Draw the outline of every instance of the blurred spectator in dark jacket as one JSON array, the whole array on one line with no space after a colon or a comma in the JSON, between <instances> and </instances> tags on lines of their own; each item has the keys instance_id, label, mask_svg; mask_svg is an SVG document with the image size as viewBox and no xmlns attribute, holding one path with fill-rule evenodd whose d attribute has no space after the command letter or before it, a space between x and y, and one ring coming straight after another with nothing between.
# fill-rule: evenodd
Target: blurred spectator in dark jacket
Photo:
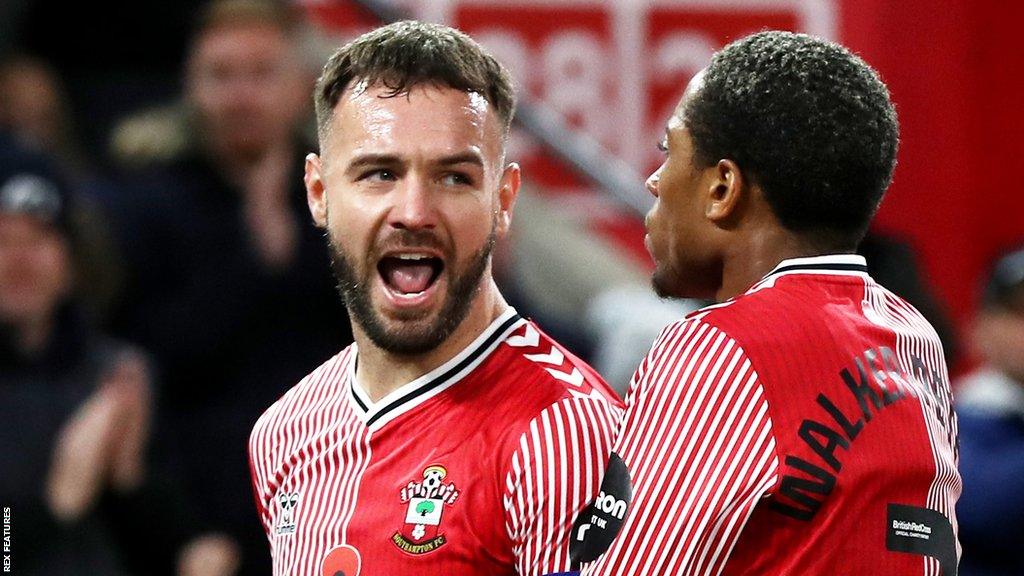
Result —
<instances>
[{"instance_id":1,"label":"blurred spectator in dark jacket","mask_svg":"<svg viewBox=\"0 0 1024 576\"><path fill-rule=\"evenodd\" d=\"M309 106L311 89L306 68L299 63L292 14L280 5L260 0L219 0L203 11L192 41L185 74L186 128L175 131L188 137L164 160L134 166L138 192L112 204L111 213L119 225L127 258L128 288L116 323L120 332L145 345L156 356L162 376L163 427L159 432L160 450L187 481L189 497L216 527L236 537L243 547L243 574L259 574L266 564L266 542L251 504L245 446L248 432L261 411L317 364L339 351L351 338L349 322L333 290L324 239L309 221L302 181L302 161L308 146L298 135Z\"/></svg>"},{"instance_id":2,"label":"blurred spectator in dark jacket","mask_svg":"<svg viewBox=\"0 0 1024 576\"><path fill-rule=\"evenodd\" d=\"M1007 576L1024 574L1024 454L1024 246L998 260L990 275L973 331L973 345L985 364L961 381L957 397L960 433L960 465L964 488L957 510L964 553L960 573L964 576Z\"/></svg>"},{"instance_id":3,"label":"blurred spectator in dark jacket","mask_svg":"<svg viewBox=\"0 0 1024 576\"><path fill-rule=\"evenodd\" d=\"M160 568L143 570L150 574L172 574L179 549L198 532L198 525L183 526L180 512L169 505L165 485L148 475L146 454L151 418L151 391L148 366L140 352L95 330L80 290L86 234L77 224L75 202L48 160L20 148L11 137L0 132L0 398L0 445L0 501L11 508L12 526L17 526L11 549L13 571L20 574L87 574L110 575L134 573L132 569L154 560ZM237 555L223 538L210 536L193 539L180 556L180 575L228 575ZM138 557L139 547L125 545L128 541L144 543L146 558Z\"/></svg>"},{"instance_id":4,"label":"blurred spectator in dark jacket","mask_svg":"<svg viewBox=\"0 0 1024 576\"><path fill-rule=\"evenodd\" d=\"M89 265L78 274L86 274L79 286L79 295L89 301L102 322L112 300L118 291L121 279L120 262L110 234L109 225L93 198L121 193L116 183L102 179L82 151L65 93L62 80L53 68L40 59L15 53L0 62L0 128L21 146L49 158L78 194L76 198L76 225L87 229L91 240L80 248L79 258Z\"/></svg>"}]
</instances>

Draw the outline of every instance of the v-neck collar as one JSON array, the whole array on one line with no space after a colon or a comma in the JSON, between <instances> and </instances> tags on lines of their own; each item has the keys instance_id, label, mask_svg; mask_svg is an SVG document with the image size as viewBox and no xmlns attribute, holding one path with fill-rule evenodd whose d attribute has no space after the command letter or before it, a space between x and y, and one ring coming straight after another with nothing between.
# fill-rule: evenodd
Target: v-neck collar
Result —
<instances>
[{"instance_id":1,"label":"v-neck collar","mask_svg":"<svg viewBox=\"0 0 1024 576\"><path fill-rule=\"evenodd\" d=\"M490 324L472 343L442 365L394 390L375 403L371 401L368 395L356 381L355 374L358 351L355 344L347 375L348 387L353 407L362 416L369 430L377 430L396 417L410 410L454 385L486 359L508 335L526 321L511 306Z\"/></svg>"}]
</instances>

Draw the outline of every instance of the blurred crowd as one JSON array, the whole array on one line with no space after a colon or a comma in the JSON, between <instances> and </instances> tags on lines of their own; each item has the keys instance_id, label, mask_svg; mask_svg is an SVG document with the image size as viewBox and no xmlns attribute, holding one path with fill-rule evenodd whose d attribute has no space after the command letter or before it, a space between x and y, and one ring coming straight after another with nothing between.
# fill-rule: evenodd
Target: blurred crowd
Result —
<instances>
[{"instance_id":1,"label":"blurred crowd","mask_svg":"<svg viewBox=\"0 0 1024 576\"><path fill-rule=\"evenodd\" d=\"M256 417L300 377L350 342L350 326L330 279L325 243L309 223L300 173L305 151L314 149L305 131L313 76L301 60L294 15L281 6L265 2L225 0L206 7L197 20L184 67L182 95L174 101L120 120L98 162L77 143L60 76L42 60L11 53L0 68L0 300L0 355L4 449L0 498L12 508L18 574L266 574L266 543L253 511L244 443Z\"/></svg>"},{"instance_id":2,"label":"blurred crowd","mask_svg":"<svg viewBox=\"0 0 1024 576\"><path fill-rule=\"evenodd\" d=\"M330 278L325 241L309 221L301 178L304 153L315 149L310 92L319 64L304 42L303 21L286 6L266 0L217 0L197 10L181 69L180 95L117 119L98 147L78 136L91 119L73 111L62 75L51 63L12 44L0 44L0 441L0 504L12 507L13 560L17 574L97 574L255 575L269 573L267 546L252 505L244 443L254 420L288 387L351 340L350 325ZM964 495L959 508L964 555L962 574L1022 574L1024 563L1017 552L1024 543L1024 247L995 261L978 314L962 347L915 266L912 251L895 240L871 235L862 248L877 279L919 306L938 328L950 358L964 347L983 362L958 387ZM659 301L648 291L645 268L618 257L539 194L525 193L520 203L512 244L496 257L497 274L516 305L593 363L620 392L661 327L701 304Z\"/></svg>"}]
</instances>

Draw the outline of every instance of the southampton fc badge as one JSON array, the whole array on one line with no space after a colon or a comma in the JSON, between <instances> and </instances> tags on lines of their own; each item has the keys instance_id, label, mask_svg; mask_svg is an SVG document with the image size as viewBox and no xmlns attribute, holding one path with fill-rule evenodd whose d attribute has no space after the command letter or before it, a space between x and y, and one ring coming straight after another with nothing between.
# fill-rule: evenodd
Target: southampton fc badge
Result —
<instances>
[{"instance_id":1,"label":"southampton fc badge","mask_svg":"<svg viewBox=\"0 0 1024 576\"><path fill-rule=\"evenodd\" d=\"M431 465L422 472L422 481L410 481L400 492L400 498L405 507L405 523L401 529L393 534L392 540L398 548L408 553L418 555L431 552L444 545L447 541L440 529L444 507L453 505L460 494L454 483L444 483L447 473L446 468L440 465Z\"/></svg>"}]
</instances>

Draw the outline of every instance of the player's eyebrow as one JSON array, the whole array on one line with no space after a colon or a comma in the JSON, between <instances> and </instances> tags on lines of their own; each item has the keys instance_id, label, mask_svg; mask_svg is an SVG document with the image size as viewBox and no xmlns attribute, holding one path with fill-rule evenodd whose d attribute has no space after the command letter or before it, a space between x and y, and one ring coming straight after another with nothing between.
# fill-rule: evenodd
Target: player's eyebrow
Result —
<instances>
[{"instance_id":1,"label":"player's eyebrow","mask_svg":"<svg viewBox=\"0 0 1024 576\"><path fill-rule=\"evenodd\" d=\"M444 166L448 166L460 164L473 164L482 167L484 166L484 161L480 154L475 150L470 150L468 151L454 154L440 158L435 162L439 165Z\"/></svg>"},{"instance_id":2,"label":"player's eyebrow","mask_svg":"<svg viewBox=\"0 0 1024 576\"><path fill-rule=\"evenodd\" d=\"M345 170L349 171L371 166L394 166L404 164L403 159L397 155L391 154L368 153L357 155L348 164ZM484 166L484 161L480 153L474 150L464 151L439 158L434 162L441 166L451 166L461 164L471 164L482 167Z\"/></svg>"},{"instance_id":3,"label":"player's eyebrow","mask_svg":"<svg viewBox=\"0 0 1024 576\"><path fill-rule=\"evenodd\" d=\"M348 163L346 170L353 170L370 166L380 166L384 165L391 166L401 164L402 160L397 155L391 154L386 154L368 153L358 155Z\"/></svg>"}]
</instances>

